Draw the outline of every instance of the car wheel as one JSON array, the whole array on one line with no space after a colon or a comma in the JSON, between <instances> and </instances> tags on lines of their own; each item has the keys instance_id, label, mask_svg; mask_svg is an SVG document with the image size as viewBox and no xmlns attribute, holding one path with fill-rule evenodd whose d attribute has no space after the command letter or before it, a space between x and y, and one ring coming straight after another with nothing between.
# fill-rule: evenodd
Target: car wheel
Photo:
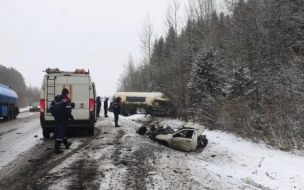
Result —
<instances>
[{"instance_id":1,"label":"car wheel","mask_svg":"<svg viewBox=\"0 0 304 190\"><path fill-rule=\"evenodd\" d=\"M204 138L206 137L201 136L198 138L198 142L199 146L202 146L200 147L205 148L206 147L208 143L208 139Z\"/></svg>"},{"instance_id":2,"label":"car wheel","mask_svg":"<svg viewBox=\"0 0 304 190\"><path fill-rule=\"evenodd\" d=\"M48 129L43 129L43 137L47 139L50 138L50 133Z\"/></svg>"},{"instance_id":3,"label":"car wheel","mask_svg":"<svg viewBox=\"0 0 304 190\"><path fill-rule=\"evenodd\" d=\"M93 127L89 127L88 132L90 136L93 136L94 134L94 125Z\"/></svg>"},{"instance_id":4,"label":"car wheel","mask_svg":"<svg viewBox=\"0 0 304 190\"><path fill-rule=\"evenodd\" d=\"M145 135L146 134L147 128L145 126L141 126L138 130L137 133L140 135Z\"/></svg>"}]
</instances>

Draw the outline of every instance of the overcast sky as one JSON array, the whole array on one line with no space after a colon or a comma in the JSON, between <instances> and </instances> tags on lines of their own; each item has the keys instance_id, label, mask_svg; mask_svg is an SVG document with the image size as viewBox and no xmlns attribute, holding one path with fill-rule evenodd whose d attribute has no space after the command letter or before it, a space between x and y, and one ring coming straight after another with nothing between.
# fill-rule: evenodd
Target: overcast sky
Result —
<instances>
[{"instance_id":1,"label":"overcast sky","mask_svg":"<svg viewBox=\"0 0 304 190\"><path fill-rule=\"evenodd\" d=\"M158 37L165 34L166 29L165 20L167 8L171 0L0 0L0 64L8 67L12 67L19 71L25 78L26 85L41 87L42 79L46 68L58 68L62 70L72 71L76 68L83 68L90 71L92 79L96 84L98 95L112 95L116 90L119 77L123 72L129 56L131 53L136 63L141 59L140 49L140 35L143 30L143 22L149 17L154 29L154 35ZM180 0L181 5L188 1Z\"/></svg>"},{"instance_id":2,"label":"overcast sky","mask_svg":"<svg viewBox=\"0 0 304 190\"><path fill-rule=\"evenodd\" d=\"M96 85L98 95L103 96L108 96L113 94L116 90L118 86L118 81L131 54L137 64L141 58L141 48L140 35L143 31L144 24L149 15L150 22L154 28L153 33L154 38L166 35L167 27L165 20L168 6L174 0L0 0L0 64L8 67L12 67L19 71L24 77L27 86L35 86L40 88L44 74L43 70L47 68L58 68L64 71L73 71L77 68L82 68L90 71L92 79ZM180 4L180 18L185 14L185 8L189 0L177 0ZM182 18L179 25L182 26ZM218 0L217 3L224 0Z\"/></svg>"}]
</instances>

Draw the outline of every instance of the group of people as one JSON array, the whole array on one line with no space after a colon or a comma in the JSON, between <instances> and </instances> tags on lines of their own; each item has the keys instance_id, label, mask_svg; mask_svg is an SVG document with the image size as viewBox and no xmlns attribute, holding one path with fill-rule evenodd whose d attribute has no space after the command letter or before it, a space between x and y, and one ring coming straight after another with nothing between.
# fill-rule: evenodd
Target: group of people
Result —
<instances>
[{"instance_id":1,"label":"group of people","mask_svg":"<svg viewBox=\"0 0 304 190\"><path fill-rule=\"evenodd\" d=\"M63 88L61 95L59 95L55 96L55 98L52 102L50 107L50 111L52 115L53 116L57 126L57 131L54 149L54 153L59 154L63 152L64 151L60 149L60 147L62 143L64 144L66 149L69 149L72 143L68 141L67 136L67 125L69 120L74 120L74 118L72 114L72 106L70 98L68 97L69 93L69 89ZM119 115L120 111L120 104L121 98L117 97L113 104L113 108L115 127L120 127L118 124ZM96 100L97 108L96 113L97 117L99 117L101 105L101 100L99 96L98 96ZM103 105L104 111L104 117L108 117L107 110L108 112L108 98L106 98Z\"/></svg>"},{"instance_id":2,"label":"group of people","mask_svg":"<svg viewBox=\"0 0 304 190\"><path fill-rule=\"evenodd\" d=\"M100 115L101 101L101 99L99 95L96 100L97 106L97 111L96 109L97 113L97 117L101 117L98 115ZM108 109L108 98L105 98L103 106L104 110L104 116L107 117L108 117L107 113Z\"/></svg>"},{"instance_id":3,"label":"group of people","mask_svg":"<svg viewBox=\"0 0 304 190\"><path fill-rule=\"evenodd\" d=\"M113 105L113 109L114 117L115 127L121 127L118 124L119 115L120 111L120 104L121 98L119 97L117 97L114 102ZM104 117L108 117L107 113L108 109L108 98L105 98L103 105L104 111ZM100 114L101 102L101 99L99 95L97 98L97 117L101 117L99 116Z\"/></svg>"}]
</instances>

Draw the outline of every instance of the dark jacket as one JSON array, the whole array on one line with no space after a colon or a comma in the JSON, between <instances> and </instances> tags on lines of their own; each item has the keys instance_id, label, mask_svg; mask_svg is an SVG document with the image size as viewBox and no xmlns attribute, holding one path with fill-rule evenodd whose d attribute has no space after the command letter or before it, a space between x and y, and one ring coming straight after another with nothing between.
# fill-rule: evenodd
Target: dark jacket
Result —
<instances>
[{"instance_id":1,"label":"dark jacket","mask_svg":"<svg viewBox=\"0 0 304 190\"><path fill-rule=\"evenodd\" d=\"M120 112L121 107L120 106L120 101L115 101L113 105L113 110L114 114L119 114Z\"/></svg>"},{"instance_id":2,"label":"dark jacket","mask_svg":"<svg viewBox=\"0 0 304 190\"><path fill-rule=\"evenodd\" d=\"M51 113L55 119L56 120L60 119L61 120L67 120L72 119L73 121L73 117L71 113L72 111L71 102L70 98L64 95L58 95L54 98L56 99L52 101L50 108Z\"/></svg>"},{"instance_id":3,"label":"dark jacket","mask_svg":"<svg viewBox=\"0 0 304 190\"><path fill-rule=\"evenodd\" d=\"M107 98L104 102L103 108L106 109L108 109L108 100Z\"/></svg>"},{"instance_id":4,"label":"dark jacket","mask_svg":"<svg viewBox=\"0 0 304 190\"><path fill-rule=\"evenodd\" d=\"M97 98L96 102L97 100L97 107L100 108L101 106L101 102L100 98Z\"/></svg>"}]
</instances>

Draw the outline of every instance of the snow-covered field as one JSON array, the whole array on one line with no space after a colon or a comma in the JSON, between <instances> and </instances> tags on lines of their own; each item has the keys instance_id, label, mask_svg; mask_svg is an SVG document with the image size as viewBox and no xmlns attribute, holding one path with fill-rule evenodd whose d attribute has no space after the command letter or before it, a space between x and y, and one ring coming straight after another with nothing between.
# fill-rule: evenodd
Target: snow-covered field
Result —
<instances>
[{"instance_id":1,"label":"snow-covered field","mask_svg":"<svg viewBox=\"0 0 304 190\"><path fill-rule=\"evenodd\" d=\"M272 189L287 190L291 189L300 190L304 190L304 161L303 154L297 153L284 152L272 149L262 144L257 144L220 131L213 131L205 130L203 134L207 136L209 143L203 151L199 151L185 152L176 150L160 145L144 136L137 135L135 132L141 125L139 121L145 121L144 115L136 115L128 117L121 117L119 123L123 126L117 129L113 127L113 117L110 112L109 118L100 117L96 125L98 127L103 126L102 131L107 134L116 133L120 130L124 130L121 139L125 144L119 145L123 148L132 152L139 150L146 151L155 158L147 162L151 171L147 172L146 176L142 176L146 184L146 189ZM126 175L128 169L126 166L113 164L113 157L111 152L115 149L108 139L103 138L92 142L92 147L99 147L103 144L102 148L85 149L85 154L92 159L96 159L102 166L103 175L99 182L100 189L124 189L126 183L124 178L129 179ZM52 170L51 173L55 173L61 170L80 158L76 155L71 157L65 162ZM179 126L184 125L180 120L163 120L162 125ZM67 181L52 185L52 189L62 188ZM78 146L78 142L74 140L72 149ZM131 152L119 150L121 155L126 154ZM37 138L30 138L33 142L31 143L37 143ZM33 131L29 136L37 135L37 131ZM23 147L18 150L27 151ZM2 136L2 140L6 138L6 135ZM43 135L39 134L38 140ZM1 160L3 164L6 160ZM115 181L113 178L120 179Z\"/></svg>"}]
</instances>

